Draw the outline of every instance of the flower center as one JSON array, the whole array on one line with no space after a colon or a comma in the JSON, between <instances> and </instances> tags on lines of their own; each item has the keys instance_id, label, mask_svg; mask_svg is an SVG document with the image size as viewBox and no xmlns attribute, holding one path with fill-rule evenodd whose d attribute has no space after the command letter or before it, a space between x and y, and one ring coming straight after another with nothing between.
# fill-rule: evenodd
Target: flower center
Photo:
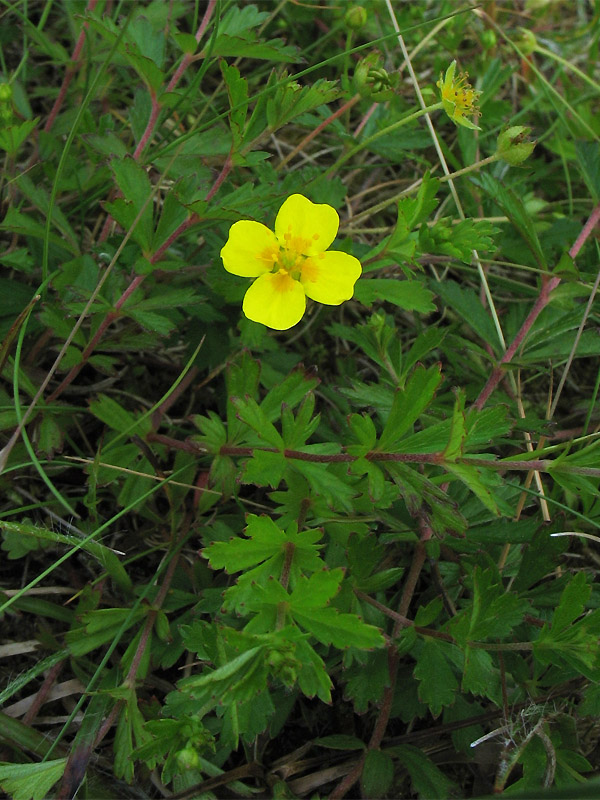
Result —
<instances>
[{"instance_id":1,"label":"flower center","mask_svg":"<svg viewBox=\"0 0 600 800\"><path fill-rule=\"evenodd\" d=\"M267 248L260 256L267 262L271 273L290 277L294 280L299 281L303 278L310 281L314 280L315 265L312 257L307 254L311 245L320 238L320 234L316 233L311 236L312 240L299 236L294 236L291 231L291 225L283 235L284 243L278 247Z\"/></svg>"}]
</instances>

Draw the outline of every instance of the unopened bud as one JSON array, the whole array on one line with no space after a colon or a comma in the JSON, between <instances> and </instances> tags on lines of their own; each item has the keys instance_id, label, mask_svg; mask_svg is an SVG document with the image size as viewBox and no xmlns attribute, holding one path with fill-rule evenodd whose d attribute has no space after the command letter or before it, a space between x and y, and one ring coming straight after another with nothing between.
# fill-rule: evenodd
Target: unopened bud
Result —
<instances>
[{"instance_id":1,"label":"unopened bud","mask_svg":"<svg viewBox=\"0 0 600 800\"><path fill-rule=\"evenodd\" d=\"M537 40L535 34L531 30L524 28L519 28L519 35L515 42L524 56L530 56L537 48Z\"/></svg>"},{"instance_id":2,"label":"unopened bud","mask_svg":"<svg viewBox=\"0 0 600 800\"><path fill-rule=\"evenodd\" d=\"M499 135L497 141L497 155L503 160L512 166L517 166L526 160L531 154L537 142L526 139L532 129L525 126L512 126Z\"/></svg>"},{"instance_id":3,"label":"unopened bud","mask_svg":"<svg viewBox=\"0 0 600 800\"><path fill-rule=\"evenodd\" d=\"M13 94L11 85L7 83L0 83L0 102L5 102L11 99Z\"/></svg>"},{"instance_id":4,"label":"unopened bud","mask_svg":"<svg viewBox=\"0 0 600 800\"><path fill-rule=\"evenodd\" d=\"M371 53L359 62L354 74L354 86L361 96L372 100L376 102L381 102L391 99L394 94L394 90L398 82L398 74L394 72L391 76L381 65L381 56L377 53Z\"/></svg>"},{"instance_id":5,"label":"unopened bud","mask_svg":"<svg viewBox=\"0 0 600 800\"><path fill-rule=\"evenodd\" d=\"M364 27L367 21L367 12L365 8L357 5L349 8L346 13L344 19L346 25L350 30L357 31Z\"/></svg>"}]
</instances>

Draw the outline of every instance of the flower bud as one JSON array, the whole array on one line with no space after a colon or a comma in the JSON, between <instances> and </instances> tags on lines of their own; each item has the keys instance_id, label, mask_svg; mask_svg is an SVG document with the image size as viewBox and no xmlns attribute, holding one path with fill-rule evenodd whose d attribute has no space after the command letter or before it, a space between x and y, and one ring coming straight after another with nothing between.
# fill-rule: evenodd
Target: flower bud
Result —
<instances>
[{"instance_id":1,"label":"flower bud","mask_svg":"<svg viewBox=\"0 0 600 800\"><path fill-rule=\"evenodd\" d=\"M359 62L354 74L354 86L361 96L377 102L382 102L392 98L398 82L398 73L390 75L381 65L381 57L379 53L371 53Z\"/></svg>"},{"instance_id":2,"label":"flower bud","mask_svg":"<svg viewBox=\"0 0 600 800\"><path fill-rule=\"evenodd\" d=\"M12 98L12 87L7 83L0 83L0 102L4 103Z\"/></svg>"},{"instance_id":3,"label":"flower bud","mask_svg":"<svg viewBox=\"0 0 600 800\"><path fill-rule=\"evenodd\" d=\"M503 160L512 166L518 165L525 161L531 154L536 144L536 141L529 141L526 137L530 134L531 129L525 126L513 126L502 132L498 137L496 154Z\"/></svg>"},{"instance_id":4,"label":"flower bud","mask_svg":"<svg viewBox=\"0 0 600 800\"><path fill-rule=\"evenodd\" d=\"M521 27L519 30L519 36L515 42L524 56L530 56L537 48L537 40L535 34L531 30Z\"/></svg>"},{"instance_id":5,"label":"flower bud","mask_svg":"<svg viewBox=\"0 0 600 800\"><path fill-rule=\"evenodd\" d=\"M193 747L188 745L177 752L176 757L178 765L183 769L193 769L197 767L199 763L199 755Z\"/></svg>"},{"instance_id":6,"label":"flower bud","mask_svg":"<svg viewBox=\"0 0 600 800\"><path fill-rule=\"evenodd\" d=\"M350 30L357 31L364 27L367 21L367 12L365 8L357 5L358 6L351 6L346 12L344 19L345 24Z\"/></svg>"}]
</instances>

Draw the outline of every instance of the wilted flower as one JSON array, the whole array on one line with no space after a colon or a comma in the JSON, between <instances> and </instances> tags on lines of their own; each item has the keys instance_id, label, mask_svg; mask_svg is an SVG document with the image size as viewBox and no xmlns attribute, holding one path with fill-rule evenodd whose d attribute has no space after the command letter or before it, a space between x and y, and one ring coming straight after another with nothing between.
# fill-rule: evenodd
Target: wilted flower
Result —
<instances>
[{"instance_id":1,"label":"wilted flower","mask_svg":"<svg viewBox=\"0 0 600 800\"><path fill-rule=\"evenodd\" d=\"M436 84L440 90L442 103L445 111L452 121L467 128L479 130L478 126L473 123L469 118L480 113L476 103L481 93L473 89L468 82L468 77L467 73L459 73L455 79L456 63L455 59L447 69L444 77L440 76L440 80Z\"/></svg>"},{"instance_id":2,"label":"wilted flower","mask_svg":"<svg viewBox=\"0 0 600 800\"><path fill-rule=\"evenodd\" d=\"M338 305L352 297L355 283L363 270L357 258L343 252L328 250L338 231L339 219L337 212L328 204L315 204L299 193L286 198L277 215L274 232L261 223L253 221L238 221L231 226L228 240L220 252L226 271L236 275L256 278L247 291L243 303L243 311L248 318L277 330L286 330L297 324L305 313L306 297L324 304Z\"/></svg>"}]
</instances>

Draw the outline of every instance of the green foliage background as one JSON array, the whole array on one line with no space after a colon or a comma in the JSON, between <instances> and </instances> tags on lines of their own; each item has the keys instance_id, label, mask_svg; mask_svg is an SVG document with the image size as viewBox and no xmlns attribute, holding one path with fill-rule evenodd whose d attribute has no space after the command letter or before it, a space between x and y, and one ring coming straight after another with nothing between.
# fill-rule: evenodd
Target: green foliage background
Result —
<instances>
[{"instance_id":1,"label":"green foliage background","mask_svg":"<svg viewBox=\"0 0 600 800\"><path fill-rule=\"evenodd\" d=\"M367 0L362 4L212 0L3 2L0 29L0 149L3 157L0 235L0 529L0 676L0 788L18 800L49 797L477 797L493 792L521 796L597 796L600 610L595 578L600 521L598 445L597 219L600 190L598 12L590 3L535 0L470 3ZM354 299L338 307L311 305L299 326L279 334L244 318L240 306L249 281L225 273L219 255L233 222L250 218L271 226L280 204L294 192L337 209L342 221L336 245L364 264ZM440 107L437 81L454 59L480 94L479 131L455 126Z\"/></svg>"}]
</instances>

